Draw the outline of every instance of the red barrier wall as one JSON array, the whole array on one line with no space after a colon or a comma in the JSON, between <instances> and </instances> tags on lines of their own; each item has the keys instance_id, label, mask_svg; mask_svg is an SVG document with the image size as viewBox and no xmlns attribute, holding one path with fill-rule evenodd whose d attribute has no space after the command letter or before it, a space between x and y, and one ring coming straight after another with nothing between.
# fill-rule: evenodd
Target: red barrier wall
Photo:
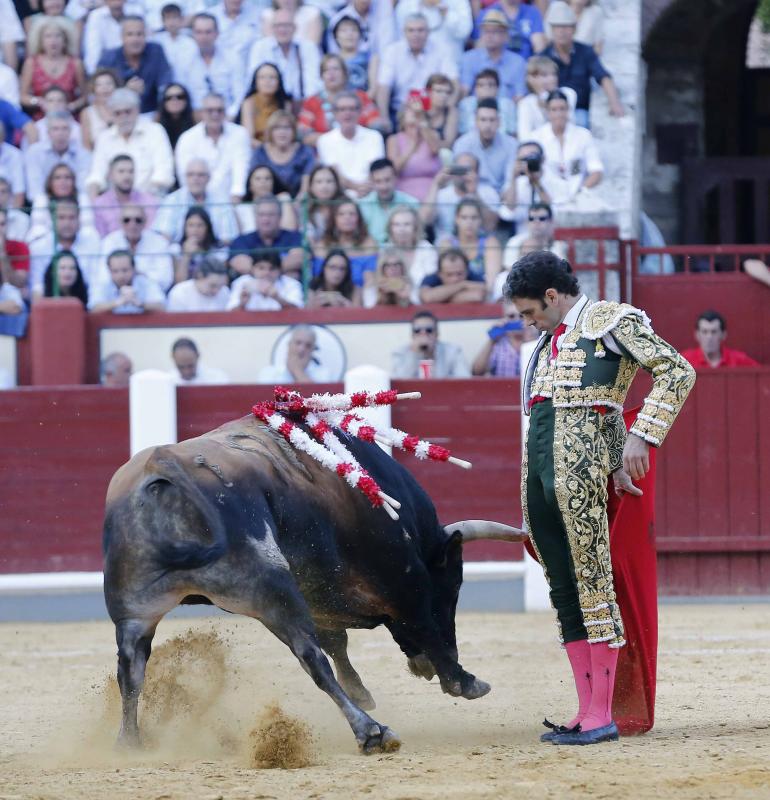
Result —
<instances>
[{"instance_id":1,"label":"red barrier wall","mask_svg":"<svg viewBox=\"0 0 770 800\"><path fill-rule=\"evenodd\" d=\"M31 388L0 392L0 474L3 480L0 495L0 573L101 569L100 540L104 498L110 476L129 456L128 390L96 387L55 387L42 390Z\"/></svg>"}]
</instances>

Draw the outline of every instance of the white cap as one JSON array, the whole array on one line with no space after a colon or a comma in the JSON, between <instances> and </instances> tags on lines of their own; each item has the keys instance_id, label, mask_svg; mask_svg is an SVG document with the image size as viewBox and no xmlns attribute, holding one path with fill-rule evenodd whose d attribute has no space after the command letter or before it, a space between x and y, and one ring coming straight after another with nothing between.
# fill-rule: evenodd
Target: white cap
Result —
<instances>
[{"instance_id":1,"label":"white cap","mask_svg":"<svg viewBox=\"0 0 770 800\"><path fill-rule=\"evenodd\" d=\"M577 21L576 15L568 3L561 0L557 0L550 4L546 15L545 22L551 26L577 26Z\"/></svg>"}]
</instances>

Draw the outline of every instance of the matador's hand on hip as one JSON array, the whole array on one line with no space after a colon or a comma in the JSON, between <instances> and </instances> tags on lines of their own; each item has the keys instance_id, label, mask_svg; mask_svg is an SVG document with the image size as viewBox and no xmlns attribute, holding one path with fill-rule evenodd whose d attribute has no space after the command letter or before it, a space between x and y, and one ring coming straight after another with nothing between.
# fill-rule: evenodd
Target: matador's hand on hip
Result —
<instances>
[{"instance_id":1,"label":"matador's hand on hip","mask_svg":"<svg viewBox=\"0 0 770 800\"><path fill-rule=\"evenodd\" d=\"M649 470L650 466L649 451L649 444L642 438L634 434L629 434L626 441L623 452L623 468L633 480L641 480Z\"/></svg>"}]
</instances>

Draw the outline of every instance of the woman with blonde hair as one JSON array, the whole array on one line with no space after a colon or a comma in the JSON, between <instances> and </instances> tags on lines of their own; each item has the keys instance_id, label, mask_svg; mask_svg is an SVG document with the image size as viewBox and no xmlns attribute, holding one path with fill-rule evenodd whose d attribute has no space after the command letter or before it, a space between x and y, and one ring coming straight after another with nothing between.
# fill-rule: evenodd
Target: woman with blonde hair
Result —
<instances>
[{"instance_id":1,"label":"woman with blonde hair","mask_svg":"<svg viewBox=\"0 0 770 800\"><path fill-rule=\"evenodd\" d=\"M402 251L397 248L387 247L380 252L376 271L372 275L363 291L363 301L366 308L377 306L395 306L406 307L410 305L414 289L413 285L409 277L407 267Z\"/></svg>"},{"instance_id":2,"label":"woman with blonde hair","mask_svg":"<svg viewBox=\"0 0 770 800\"><path fill-rule=\"evenodd\" d=\"M547 123L546 100L550 92L558 88L558 64L547 56L531 56L527 62L527 73L526 80L530 93L521 99L517 106L517 134L520 142L525 142L529 140L533 131ZM577 100L577 93L571 88L564 86L561 90L568 99L571 111L574 112Z\"/></svg>"},{"instance_id":3,"label":"woman with blonde hair","mask_svg":"<svg viewBox=\"0 0 770 800\"><path fill-rule=\"evenodd\" d=\"M292 197L305 192L308 186L310 173L315 163L315 155L311 148L297 140L297 125L294 116L286 111L280 110L275 112L268 118L262 146L257 148L252 155L250 167L266 166L271 169Z\"/></svg>"},{"instance_id":4,"label":"woman with blonde hair","mask_svg":"<svg viewBox=\"0 0 770 800\"><path fill-rule=\"evenodd\" d=\"M388 220L386 228L387 238L386 244L392 248L396 248L400 252L406 267L406 272L414 288L413 302L418 303L417 292L424 278L428 275L435 273L437 268L437 254L434 246L424 238L423 227L418 212L412 207L401 205L393 209Z\"/></svg>"},{"instance_id":5,"label":"woman with blonde hair","mask_svg":"<svg viewBox=\"0 0 770 800\"><path fill-rule=\"evenodd\" d=\"M73 113L79 111L87 101L85 72L82 61L76 55L74 39L69 29L56 17L44 18L34 27L29 37L27 55L20 77L20 98L22 106L27 107L35 120L43 117L42 102L43 93L52 86L58 86L67 96L68 110Z\"/></svg>"}]
</instances>

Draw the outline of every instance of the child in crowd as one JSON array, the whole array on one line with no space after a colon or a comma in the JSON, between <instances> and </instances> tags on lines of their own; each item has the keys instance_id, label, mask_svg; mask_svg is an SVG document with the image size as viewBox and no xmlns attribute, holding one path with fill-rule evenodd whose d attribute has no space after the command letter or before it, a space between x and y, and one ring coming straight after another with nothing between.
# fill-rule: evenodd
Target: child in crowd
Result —
<instances>
[{"instance_id":1,"label":"child in crowd","mask_svg":"<svg viewBox=\"0 0 770 800\"><path fill-rule=\"evenodd\" d=\"M282 273L280 255L272 251L257 251L254 256L250 274L241 276L234 281L231 288L230 299L227 305L227 310L267 311L280 310L284 308L296 308L304 306L302 286L299 281Z\"/></svg>"}]
</instances>

